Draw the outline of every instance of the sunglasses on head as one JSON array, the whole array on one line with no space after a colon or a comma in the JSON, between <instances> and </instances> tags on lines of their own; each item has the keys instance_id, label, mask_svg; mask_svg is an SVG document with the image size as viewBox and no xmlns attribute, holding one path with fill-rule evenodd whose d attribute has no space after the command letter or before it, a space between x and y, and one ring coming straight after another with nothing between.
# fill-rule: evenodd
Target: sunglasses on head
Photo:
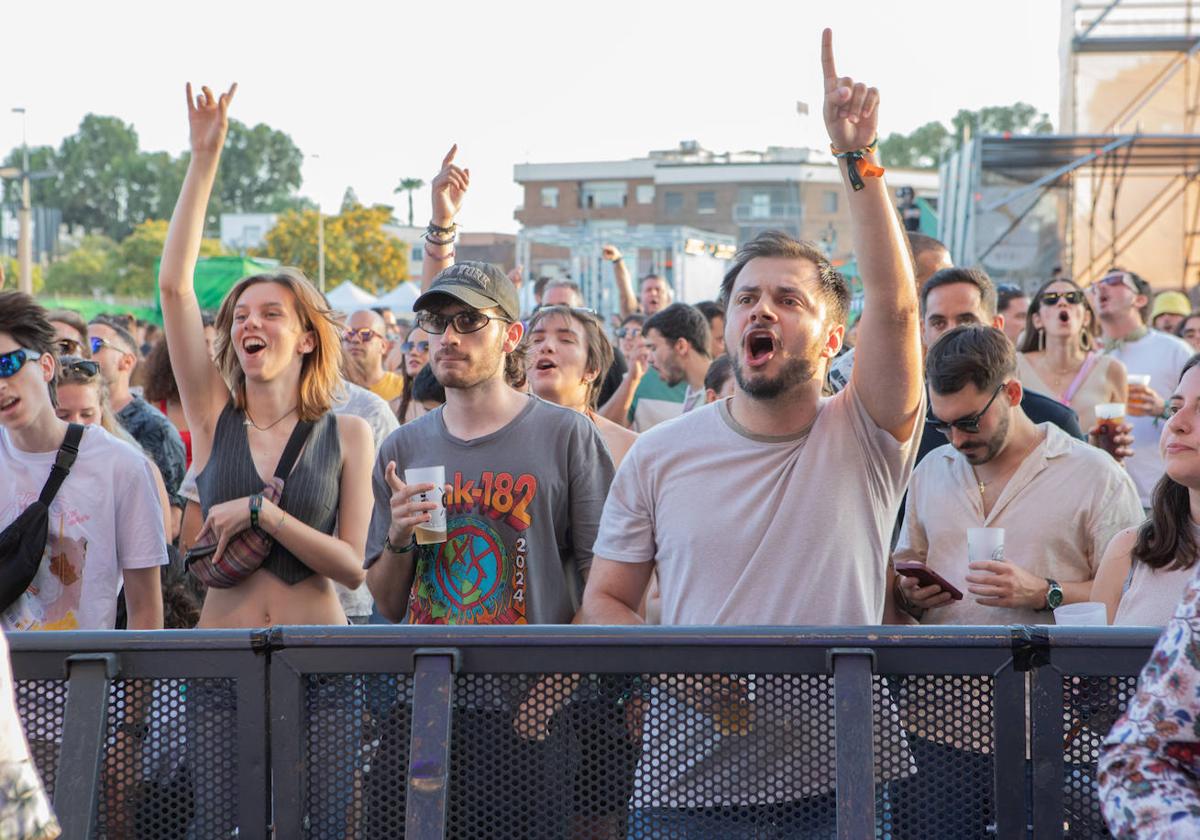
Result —
<instances>
[{"instance_id":1,"label":"sunglasses on head","mask_svg":"<svg viewBox=\"0 0 1200 840\"><path fill-rule=\"evenodd\" d=\"M26 362L30 362L38 359L44 354L23 348L17 349L0 355L0 378L8 378L16 374Z\"/></svg>"},{"instance_id":2,"label":"sunglasses on head","mask_svg":"<svg viewBox=\"0 0 1200 840\"><path fill-rule=\"evenodd\" d=\"M1009 384L1006 382L999 385L987 403L979 412L953 421L943 421L928 413L926 423L934 429L949 438L951 428L956 428L964 433L971 434L978 433L981 419L989 409L1001 391Z\"/></svg>"},{"instance_id":3,"label":"sunglasses on head","mask_svg":"<svg viewBox=\"0 0 1200 840\"><path fill-rule=\"evenodd\" d=\"M1075 305L1080 304L1084 301L1084 295L1081 291L1075 290L1064 292L1047 292L1042 294L1040 298L1040 303L1049 306L1056 306L1060 300L1064 300L1069 304Z\"/></svg>"},{"instance_id":4,"label":"sunglasses on head","mask_svg":"<svg viewBox=\"0 0 1200 840\"><path fill-rule=\"evenodd\" d=\"M429 348L429 341L425 340L420 341L405 341L401 346L402 352L407 354L415 350L422 353L428 352Z\"/></svg>"},{"instance_id":5,"label":"sunglasses on head","mask_svg":"<svg viewBox=\"0 0 1200 840\"><path fill-rule=\"evenodd\" d=\"M95 377L99 372L99 365L96 361L69 356L63 356L59 361L61 370L80 373L88 377Z\"/></svg>"},{"instance_id":6,"label":"sunglasses on head","mask_svg":"<svg viewBox=\"0 0 1200 840\"><path fill-rule=\"evenodd\" d=\"M457 334L463 335L480 331L492 321L510 322L506 318L487 315L477 310L464 310L449 316L432 313L423 313L417 317L417 325L427 333L440 335L445 333L448 327L452 324Z\"/></svg>"}]
</instances>

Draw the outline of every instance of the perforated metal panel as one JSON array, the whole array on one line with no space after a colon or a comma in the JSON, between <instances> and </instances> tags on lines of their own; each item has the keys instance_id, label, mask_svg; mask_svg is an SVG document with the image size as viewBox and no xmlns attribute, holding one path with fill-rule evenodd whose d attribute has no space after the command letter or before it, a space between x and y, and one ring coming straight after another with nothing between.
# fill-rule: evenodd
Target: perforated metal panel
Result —
<instances>
[{"instance_id":1,"label":"perforated metal panel","mask_svg":"<svg viewBox=\"0 0 1200 840\"><path fill-rule=\"evenodd\" d=\"M1094 838L1110 836L1100 811L1096 788L1096 766L1101 743L1136 691L1137 677L1065 677L1063 681L1064 699L1063 732L1064 754L1064 826L1067 836L1073 838Z\"/></svg>"},{"instance_id":2,"label":"perforated metal panel","mask_svg":"<svg viewBox=\"0 0 1200 840\"><path fill-rule=\"evenodd\" d=\"M406 813L406 790L412 714L412 679L406 675L372 675L362 677L363 705L363 727L358 741L360 761L358 769L361 782L353 801L349 827L353 832L350 836L387 840L404 837Z\"/></svg>"},{"instance_id":3,"label":"perforated metal panel","mask_svg":"<svg viewBox=\"0 0 1200 840\"><path fill-rule=\"evenodd\" d=\"M903 753L893 733L891 745L880 755L892 765L893 781L885 784L879 795L886 805L876 819L881 828L886 816L896 840L926 840L933 837L968 838L993 836L995 820L992 749L993 739L992 699L993 683L992 677L963 675L927 675L875 681L876 718L885 718L895 708L903 725L903 738L911 755L911 764L903 763ZM885 684L895 700L892 707L885 703L880 690Z\"/></svg>"},{"instance_id":4,"label":"perforated metal panel","mask_svg":"<svg viewBox=\"0 0 1200 840\"><path fill-rule=\"evenodd\" d=\"M16 707L30 748L31 756L38 770L48 797L53 797L57 778L58 761L67 693L66 680L17 680L15 682Z\"/></svg>"}]
</instances>

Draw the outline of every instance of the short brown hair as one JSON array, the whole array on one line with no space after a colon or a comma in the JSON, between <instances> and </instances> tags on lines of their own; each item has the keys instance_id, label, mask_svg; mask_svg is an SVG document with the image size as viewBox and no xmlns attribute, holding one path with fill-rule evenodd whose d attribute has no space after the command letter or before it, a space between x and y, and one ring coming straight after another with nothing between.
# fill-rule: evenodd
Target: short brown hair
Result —
<instances>
[{"instance_id":1,"label":"short brown hair","mask_svg":"<svg viewBox=\"0 0 1200 840\"><path fill-rule=\"evenodd\" d=\"M47 320L51 322L57 321L67 324L81 336L83 341L80 351L83 358L90 358L90 347L88 341L87 323L79 313L73 310L60 308L49 310L47 314Z\"/></svg>"},{"instance_id":2,"label":"short brown hair","mask_svg":"<svg viewBox=\"0 0 1200 840\"><path fill-rule=\"evenodd\" d=\"M925 314L928 296L934 289L948 285L961 284L974 286L979 292L984 313L989 318L994 318L997 313L997 290L989 276L981 268L949 267L937 271L926 280L920 291L920 310L923 318Z\"/></svg>"},{"instance_id":3,"label":"short brown hair","mask_svg":"<svg viewBox=\"0 0 1200 840\"><path fill-rule=\"evenodd\" d=\"M20 347L53 357L57 369L57 335L47 316L47 310L28 294L14 290L0 291L0 333L7 333ZM52 403L56 403L56 389L53 378L49 384L49 390Z\"/></svg>"},{"instance_id":4,"label":"short brown hair","mask_svg":"<svg viewBox=\"0 0 1200 840\"><path fill-rule=\"evenodd\" d=\"M819 292L829 310L832 323L840 325L845 323L850 303L850 289L844 278L832 265L818 246L811 242L799 241L780 231L767 231L760 234L740 248L734 258L733 265L726 273L721 286L720 304L727 312L736 278L752 259L775 257L810 261L817 268Z\"/></svg>"},{"instance_id":5,"label":"short brown hair","mask_svg":"<svg viewBox=\"0 0 1200 840\"><path fill-rule=\"evenodd\" d=\"M557 316L572 320L581 325L584 331L586 346L585 369L598 371L596 378L588 383L587 405L593 409L597 408L598 398L606 375L614 360L614 351L604 329L603 323L598 316L589 311L565 306L552 306L539 309L530 320L525 338L522 342L522 352L528 351L529 337L540 322L551 316Z\"/></svg>"},{"instance_id":6,"label":"short brown hair","mask_svg":"<svg viewBox=\"0 0 1200 840\"><path fill-rule=\"evenodd\" d=\"M967 384L973 384L980 391L991 391L1016 374L1017 368L1015 350L1005 334L992 326L968 325L954 328L939 338L929 350L926 361L927 379L931 390L941 396L960 392Z\"/></svg>"},{"instance_id":7,"label":"short brown hair","mask_svg":"<svg viewBox=\"0 0 1200 840\"><path fill-rule=\"evenodd\" d=\"M302 364L297 415L302 421L315 421L331 409L335 393L341 391L341 344L336 317L312 283L299 270L284 268L274 273L254 275L243 279L233 286L223 299L214 324L216 332L214 343L215 363L231 389L237 408L244 411L246 406L245 375L241 368L230 336L237 301L246 289L258 283L273 283L283 286L293 293L302 330L314 332L314 351L305 355Z\"/></svg>"}]
</instances>

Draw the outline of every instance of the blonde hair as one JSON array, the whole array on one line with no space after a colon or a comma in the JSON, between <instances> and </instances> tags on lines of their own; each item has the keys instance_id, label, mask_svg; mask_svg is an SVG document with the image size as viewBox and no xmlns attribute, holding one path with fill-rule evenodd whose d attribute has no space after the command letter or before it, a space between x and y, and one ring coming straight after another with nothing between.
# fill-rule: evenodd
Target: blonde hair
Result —
<instances>
[{"instance_id":1,"label":"blonde hair","mask_svg":"<svg viewBox=\"0 0 1200 840\"><path fill-rule=\"evenodd\" d=\"M331 409L335 396L342 391L341 361L342 353L337 319L323 297L302 273L292 268L283 268L277 272L246 277L233 286L223 300L215 320L215 363L232 391L236 407L243 412L246 407L245 375L239 363L231 337L235 308L240 297L250 286L261 283L274 283L290 290L296 302L296 309L302 330L314 333L314 349L303 357L299 386L298 415L300 420L315 421Z\"/></svg>"},{"instance_id":2,"label":"blonde hair","mask_svg":"<svg viewBox=\"0 0 1200 840\"><path fill-rule=\"evenodd\" d=\"M96 387L100 412L98 425L111 435L135 447L139 452L142 448L116 419L111 406L108 387L100 373L90 374L74 364L81 361L91 361L72 356L63 356L59 361L56 383L58 387L75 385Z\"/></svg>"}]
</instances>

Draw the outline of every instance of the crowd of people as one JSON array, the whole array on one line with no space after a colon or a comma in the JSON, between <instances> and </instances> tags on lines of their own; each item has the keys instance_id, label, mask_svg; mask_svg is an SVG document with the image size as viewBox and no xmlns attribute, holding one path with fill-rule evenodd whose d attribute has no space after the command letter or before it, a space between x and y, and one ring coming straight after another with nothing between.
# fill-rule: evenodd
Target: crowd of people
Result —
<instances>
[{"instance_id":1,"label":"crowd of people","mask_svg":"<svg viewBox=\"0 0 1200 840\"><path fill-rule=\"evenodd\" d=\"M359 623L741 625L1050 624L1057 606L1100 600L1113 624L1167 625L1186 591L1193 603L1199 505L1200 316L1178 292L1153 296L1149 282L1119 266L1086 286L1056 275L1030 294L953 263L938 240L903 230L875 155L879 93L836 72L829 33L823 42L824 118L847 188L864 303L847 348L850 289L819 248L768 232L741 246L713 302L678 303L665 276L633 278L618 248L607 246L621 305L613 324L587 309L580 286L562 278L536 281L534 311L521 311L518 273L455 259L456 221L471 184L452 147L434 180L421 288L410 322L385 309L336 313L301 273L285 269L240 280L213 314L200 310L192 280L235 92L187 94L191 156L160 264L163 331L116 313L85 320L14 291L0 291L0 547L9 569L29 568L3 609L3 630L221 628ZM742 837L768 826L780 836L826 836L832 829L833 780L818 772L798 779L795 767L822 765L812 738L783 719L762 714L753 729L721 737L705 729L630 731L629 790L618 785L597 818L617 836ZM555 731L555 706L530 712L526 695L482 702L457 719L455 737L493 746L515 779L540 781L537 802L495 809L504 791L455 799L500 836L528 836L532 826L578 827L577 789L559 751L537 747ZM1113 825L1155 825L1169 813L1200 813L1177 780L1196 769L1193 728L1152 726L1172 714L1164 693L1194 711L1194 692L1151 692L1136 699L1137 718L1114 729L1103 775ZM988 817L964 788L990 777L990 756L950 728L910 727L911 767L894 780L895 837L980 836ZM352 772L335 761L312 770L310 806L324 836L346 836ZM188 693L188 738L237 746L232 692L202 686ZM215 804L236 796L234 775L195 765L195 837L231 836ZM721 715L721 703L746 704L747 692L702 686L691 693L654 696L650 716ZM356 683L331 681L312 712L359 736L365 715ZM53 816L39 797L0 804L4 836L53 836ZM410 720L402 702L375 704L382 742L402 756ZM28 752L5 736L0 769L36 787ZM383 764L367 794L401 800L404 767ZM1004 529L1003 550L973 558L971 529ZM127 708L119 738L144 738L151 702ZM727 769L753 760L754 774L717 796ZM948 763L980 770L935 781L922 768ZM1155 654L1160 682L1192 664ZM653 773L686 752L688 774ZM11 693L6 691L0 723L13 731ZM1122 787L1122 768L1135 768L1142 786ZM21 538L40 514L44 541ZM453 786L473 779L469 752ZM1160 811L1143 785L1152 775Z\"/></svg>"}]
</instances>

